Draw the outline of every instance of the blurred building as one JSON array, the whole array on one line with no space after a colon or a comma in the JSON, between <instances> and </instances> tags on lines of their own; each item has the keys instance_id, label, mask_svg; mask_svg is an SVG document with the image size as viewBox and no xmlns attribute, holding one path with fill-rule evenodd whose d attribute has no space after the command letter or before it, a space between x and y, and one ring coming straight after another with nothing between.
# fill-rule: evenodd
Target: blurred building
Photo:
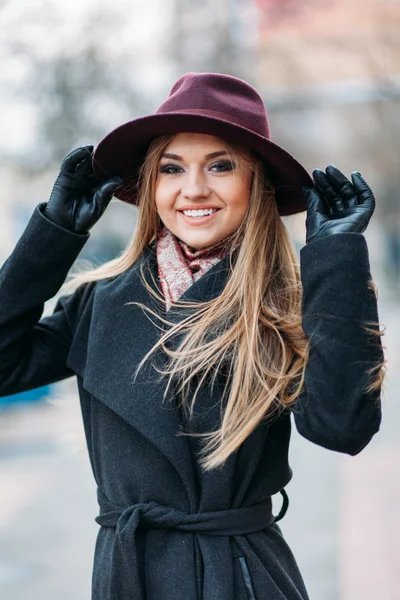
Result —
<instances>
[{"instance_id":1,"label":"blurred building","mask_svg":"<svg viewBox=\"0 0 400 600\"><path fill-rule=\"evenodd\" d=\"M305 0L301 3L290 0L255 0L259 14L258 25L259 55L255 67L256 85L263 94L270 117L272 137L300 158L310 172L316 168L325 169L329 163L334 164L349 177L352 171L359 169L375 192L377 203L375 214L366 235L372 247L374 260L391 278L399 272L400 206L397 195L400 183L400 171L399 167L400 141L399 98L400 94L400 3L396 0ZM303 232L303 216L294 220L294 231Z\"/></svg>"},{"instance_id":2,"label":"blurred building","mask_svg":"<svg viewBox=\"0 0 400 600\"><path fill-rule=\"evenodd\" d=\"M260 18L258 22L260 45L260 59L257 65L258 79L262 83L266 77L269 86L281 86L289 89L299 86L331 83L335 81L350 81L354 79L374 80L376 84L384 82L399 74L400 50L399 28L400 24L400 2L396 0L304 0L300 2L292 0L255 0L259 11Z\"/></svg>"}]
</instances>

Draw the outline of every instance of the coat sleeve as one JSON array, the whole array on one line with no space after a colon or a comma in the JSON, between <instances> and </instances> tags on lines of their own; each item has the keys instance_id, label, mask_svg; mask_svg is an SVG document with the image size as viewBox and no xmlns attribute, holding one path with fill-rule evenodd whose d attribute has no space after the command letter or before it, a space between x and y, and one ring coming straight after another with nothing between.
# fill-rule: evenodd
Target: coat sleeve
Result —
<instances>
[{"instance_id":1,"label":"coat sleeve","mask_svg":"<svg viewBox=\"0 0 400 600\"><path fill-rule=\"evenodd\" d=\"M0 396L10 395L62 380L74 374L66 365L66 361L75 324L90 286L83 284L71 295L62 296L58 299L52 315L41 319L45 302L55 296L65 280L69 270L90 235L73 233L53 223L43 215L45 203L40 203L35 209L23 233L11 254L0 269Z\"/></svg>"},{"instance_id":2,"label":"coat sleeve","mask_svg":"<svg viewBox=\"0 0 400 600\"><path fill-rule=\"evenodd\" d=\"M368 394L365 390L376 374L368 375L367 370L384 360L381 338L367 332L362 328L365 321L378 321L378 311L375 293L367 285L371 279L368 249L365 237L359 233L343 233L329 236L311 242L300 250L300 264L303 289L302 316L302 325L307 338L311 340L310 354L305 373L305 388L291 407L297 429L302 436L323 447L352 455L358 454L369 442L374 434L379 430L381 421L381 408L380 389Z\"/></svg>"}]
</instances>

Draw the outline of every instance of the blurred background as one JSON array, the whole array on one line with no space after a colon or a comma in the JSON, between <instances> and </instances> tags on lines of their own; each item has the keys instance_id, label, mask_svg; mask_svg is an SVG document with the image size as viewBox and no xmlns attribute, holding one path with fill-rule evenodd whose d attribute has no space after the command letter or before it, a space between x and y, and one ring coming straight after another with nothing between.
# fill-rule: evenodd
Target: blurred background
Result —
<instances>
[{"instance_id":1,"label":"blurred background","mask_svg":"<svg viewBox=\"0 0 400 600\"><path fill-rule=\"evenodd\" d=\"M58 2L54 0L0 0L0 168L1 180L0 225L0 265L8 258L38 203L47 200L63 156L78 145L97 144L110 130L128 120L153 112L168 94L173 82L185 72L221 72L241 77L256 87L265 100L273 139L294 155L310 171L333 164L347 175L359 169L376 193L377 208L365 234L369 247L372 275L379 289L379 317L385 331L383 341L388 362L387 384L383 392L384 413L381 430L359 456L351 457L323 449L302 438L293 430L290 460L295 476L288 486L290 509L280 524L300 566L312 600L400 599L400 408L396 401L400 384L400 204L398 200L400 141L400 0L120 0L116 3L97 0ZM73 378L50 386L0 399L0 593L2 600L21 600L26 598L87 600L90 596L92 560L98 527L93 518L97 515L96 489L85 446L76 383ZM75 262L97 265L116 256L124 248L136 224L136 209L114 199ZM297 251L305 244L305 212L284 219ZM55 297L46 303L44 315L52 313ZM279 510L281 500L275 500L275 513Z\"/></svg>"}]
</instances>

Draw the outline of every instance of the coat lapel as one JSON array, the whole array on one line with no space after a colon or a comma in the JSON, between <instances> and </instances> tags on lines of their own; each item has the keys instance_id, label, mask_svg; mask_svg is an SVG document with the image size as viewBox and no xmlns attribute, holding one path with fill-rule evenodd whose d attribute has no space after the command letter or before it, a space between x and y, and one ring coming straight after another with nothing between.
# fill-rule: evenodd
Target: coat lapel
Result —
<instances>
[{"instance_id":1,"label":"coat lapel","mask_svg":"<svg viewBox=\"0 0 400 600\"><path fill-rule=\"evenodd\" d=\"M143 263L147 283L155 290L151 275L155 279L157 290L162 293L158 278L157 260L154 246L150 243L134 266L113 280L99 282L96 287L93 304L84 365L81 359L83 342L78 331L71 348L68 363L83 379L84 388L120 416L144 436L165 455L179 473L188 491L193 511L196 503L195 486L187 437L175 435L182 428L177 405L171 392L163 401L164 384L158 381L159 374L155 368L164 367L165 361L161 351L153 353L134 379L135 368L160 337L161 333L157 327L162 325L157 318L145 312L138 305L126 305L133 301L140 302L176 324L189 313L172 307L165 316L164 308L146 289L141 279L140 267ZM213 299L221 293L226 281L229 264L228 255L209 270L180 297L189 301Z\"/></svg>"}]
</instances>

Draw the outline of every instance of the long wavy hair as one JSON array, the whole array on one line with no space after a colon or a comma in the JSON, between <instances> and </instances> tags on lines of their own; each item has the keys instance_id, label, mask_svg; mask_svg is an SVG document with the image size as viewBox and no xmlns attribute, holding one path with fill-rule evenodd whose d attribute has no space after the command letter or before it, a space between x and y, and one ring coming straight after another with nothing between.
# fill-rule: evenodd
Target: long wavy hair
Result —
<instances>
[{"instance_id":1,"label":"long wavy hair","mask_svg":"<svg viewBox=\"0 0 400 600\"><path fill-rule=\"evenodd\" d=\"M198 391L205 382L213 384L220 373L224 373L226 383L221 397L220 424L217 430L203 433L179 433L183 435L201 436L205 439L199 458L200 466L205 470L221 467L265 417L273 418L292 404L302 392L310 344L302 328L302 289L299 263L287 230L278 212L273 184L265 162L257 155L238 145L225 143L233 164L245 168L252 178L250 199L246 215L233 237L229 254L229 275L222 293L215 299L204 302L177 301L174 306L191 310L178 324L171 323L165 316L140 303L132 301L168 327L158 326L162 333L157 342L136 368L134 378L151 354L161 347L167 358L165 370L158 370L162 379L168 376L164 394L165 399L172 383L177 400L188 415L192 416ZM134 265L147 245L156 240L163 226L156 209L155 193L160 157L175 135L165 134L153 140L142 163L137 181L132 181L132 189L138 189L138 221L133 236L120 256L94 269L78 272L63 287L64 291L71 291L83 283L116 277ZM369 370L370 375L375 374L366 393L380 389L384 380L386 365L384 360ZM164 304L166 298L149 287L142 262L141 275L148 292ZM375 337L383 336L378 323L367 322L364 328ZM176 334L181 341L176 348L165 345ZM377 296L377 285L370 279L369 286Z\"/></svg>"}]
</instances>

